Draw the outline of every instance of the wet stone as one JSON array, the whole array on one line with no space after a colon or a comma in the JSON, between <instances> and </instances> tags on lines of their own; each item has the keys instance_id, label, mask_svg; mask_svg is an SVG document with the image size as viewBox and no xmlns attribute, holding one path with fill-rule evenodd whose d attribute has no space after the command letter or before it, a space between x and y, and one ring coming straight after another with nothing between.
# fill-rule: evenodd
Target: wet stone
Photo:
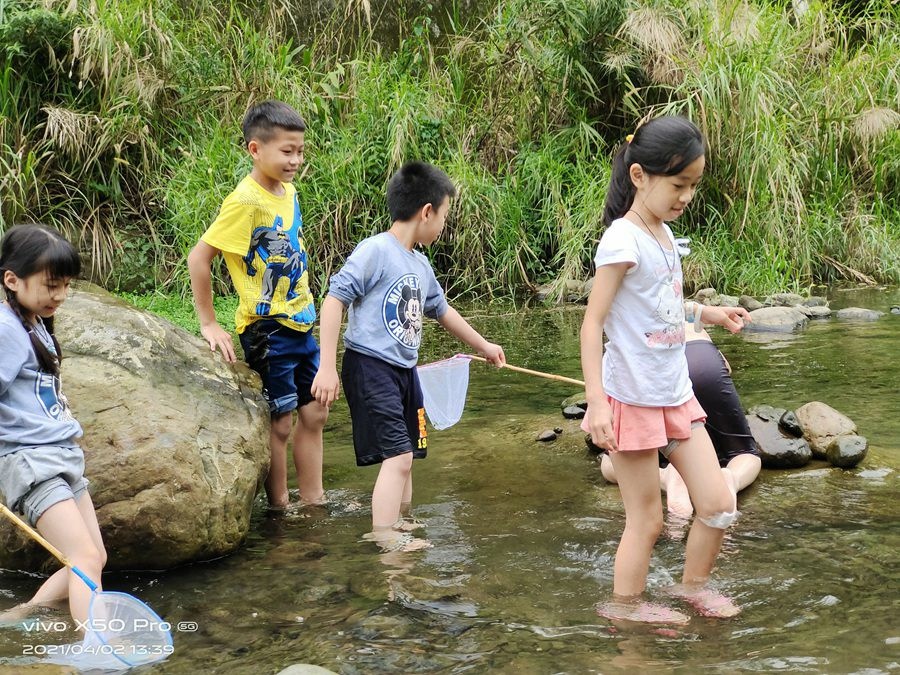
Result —
<instances>
[{"instance_id":1,"label":"wet stone","mask_svg":"<svg viewBox=\"0 0 900 675\"><path fill-rule=\"evenodd\" d=\"M584 391L582 391L568 397L561 402L561 410L571 406L577 406L587 411L588 405Z\"/></svg>"},{"instance_id":2,"label":"wet stone","mask_svg":"<svg viewBox=\"0 0 900 675\"><path fill-rule=\"evenodd\" d=\"M811 319L822 319L832 317L833 312L828 306L812 306L810 307L806 307L806 315Z\"/></svg>"},{"instance_id":3,"label":"wet stone","mask_svg":"<svg viewBox=\"0 0 900 675\"><path fill-rule=\"evenodd\" d=\"M586 413L585 409L579 406L568 406L563 409L562 413L565 418L570 419L580 419L584 417Z\"/></svg>"},{"instance_id":4,"label":"wet stone","mask_svg":"<svg viewBox=\"0 0 900 675\"><path fill-rule=\"evenodd\" d=\"M763 307L763 305L760 301L753 297L748 295L741 295L739 299L739 305L744 308L748 311L753 311L759 309Z\"/></svg>"},{"instance_id":5,"label":"wet stone","mask_svg":"<svg viewBox=\"0 0 900 675\"><path fill-rule=\"evenodd\" d=\"M541 442L550 442L556 440L557 434L554 430L548 429L539 433L536 437L536 441Z\"/></svg>"},{"instance_id":6,"label":"wet stone","mask_svg":"<svg viewBox=\"0 0 900 675\"><path fill-rule=\"evenodd\" d=\"M845 435L837 438L830 444L826 452L826 459L834 466L842 468L851 468L857 465L865 458L868 448L868 443L866 438L858 435Z\"/></svg>"},{"instance_id":7,"label":"wet stone","mask_svg":"<svg viewBox=\"0 0 900 675\"><path fill-rule=\"evenodd\" d=\"M850 307L848 308L840 309L835 314L836 318L844 320L867 321L874 321L883 316L883 312L869 309L854 307Z\"/></svg>"},{"instance_id":8,"label":"wet stone","mask_svg":"<svg viewBox=\"0 0 900 675\"><path fill-rule=\"evenodd\" d=\"M812 451L808 442L803 438L792 437L783 432L779 426L778 421L782 415L764 417L758 414L749 414L747 419L751 432L759 448L763 467L781 469L804 467L812 458Z\"/></svg>"},{"instance_id":9,"label":"wet stone","mask_svg":"<svg viewBox=\"0 0 900 675\"><path fill-rule=\"evenodd\" d=\"M810 296L803 301L802 304L807 307L826 307L828 303L826 298L819 296Z\"/></svg>"},{"instance_id":10,"label":"wet stone","mask_svg":"<svg viewBox=\"0 0 900 675\"><path fill-rule=\"evenodd\" d=\"M779 428L786 433L794 437L799 438L803 436L803 430L797 417L793 411L786 411L779 417Z\"/></svg>"}]
</instances>

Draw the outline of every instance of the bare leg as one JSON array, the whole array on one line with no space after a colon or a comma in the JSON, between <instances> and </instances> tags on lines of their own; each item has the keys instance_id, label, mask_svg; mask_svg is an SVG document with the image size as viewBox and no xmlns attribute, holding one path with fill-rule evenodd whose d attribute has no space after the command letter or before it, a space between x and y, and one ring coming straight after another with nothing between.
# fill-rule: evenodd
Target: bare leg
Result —
<instances>
[{"instance_id":1,"label":"bare leg","mask_svg":"<svg viewBox=\"0 0 900 675\"><path fill-rule=\"evenodd\" d=\"M400 518L400 508L407 485L410 481L413 458L411 451L383 461L373 490L372 503L372 517L373 529L392 527Z\"/></svg>"},{"instance_id":2,"label":"bare leg","mask_svg":"<svg viewBox=\"0 0 900 675\"><path fill-rule=\"evenodd\" d=\"M725 530L708 526L700 519L720 513L735 511L736 499L721 470L711 442L705 428L699 427L694 429L692 438L678 446L670 457L671 462L683 477L697 512L689 534L686 549L686 558L681 587L674 589L674 593L695 605L701 613L722 617L735 615L739 610L730 600L705 587L724 538Z\"/></svg>"},{"instance_id":3,"label":"bare leg","mask_svg":"<svg viewBox=\"0 0 900 675\"><path fill-rule=\"evenodd\" d=\"M724 530L707 526L700 518L734 510L734 498L719 467L717 457L705 428L699 426L693 430L692 438L683 442L671 453L670 460L684 480L697 514L688 537L683 583L706 583L724 537Z\"/></svg>"},{"instance_id":4,"label":"bare leg","mask_svg":"<svg viewBox=\"0 0 900 675\"><path fill-rule=\"evenodd\" d=\"M77 567L101 588L101 574L105 559L105 551L102 546L98 549L95 538L99 533L99 527L94 534L91 530L96 526L96 517L92 523L86 523L81 509L86 508L83 497L78 504L70 499L51 506L37 522L37 529L45 538L53 544ZM92 592L81 578L71 573L67 573L69 606L72 617L76 620L82 622L86 621ZM29 603L40 604L61 599L55 574L38 591ZM91 499L86 496L88 505Z\"/></svg>"},{"instance_id":5,"label":"bare leg","mask_svg":"<svg viewBox=\"0 0 900 675\"><path fill-rule=\"evenodd\" d=\"M265 487L269 507L275 509L283 509L289 507L289 496L287 486L287 443L290 436L292 424L292 412L286 412L272 416L270 432L270 467L265 483Z\"/></svg>"},{"instance_id":6,"label":"bare leg","mask_svg":"<svg viewBox=\"0 0 900 675\"><path fill-rule=\"evenodd\" d=\"M667 496L667 509L671 512L684 518L689 518L693 512L693 507L687 487L683 479L674 466L670 463L661 473L663 488Z\"/></svg>"},{"instance_id":7,"label":"bare leg","mask_svg":"<svg viewBox=\"0 0 900 675\"><path fill-rule=\"evenodd\" d=\"M293 457L296 470L301 504L325 504L322 473L323 469L323 431L328 415L328 409L315 400L299 408L297 425L294 432L293 447Z\"/></svg>"},{"instance_id":8,"label":"bare leg","mask_svg":"<svg viewBox=\"0 0 900 675\"><path fill-rule=\"evenodd\" d=\"M657 451L655 449L633 452L614 452L611 457L624 503L626 518L625 528L617 550L614 568L614 594L621 596L636 596L644 591L651 553L663 526L662 507L659 486Z\"/></svg>"},{"instance_id":9,"label":"bare leg","mask_svg":"<svg viewBox=\"0 0 900 675\"><path fill-rule=\"evenodd\" d=\"M753 483L760 473L761 467L761 459L757 456L749 454L740 454L730 460L723 471L727 471L728 478L731 479L735 492L739 492Z\"/></svg>"},{"instance_id":10,"label":"bare leg","mask_svg":"<svg viewBox=\"0 0 900 675\"><path fill-rule=\"evenodd\" d=\"M67 599L69 592L69 568L63 567L50 576L41 586L33 599L26 604L37 602L41 604L49 604ZM105 566L107 555L98 523L93 503L89 494L85 492L78 500L76 504L95 546L101 555L101 568Z\"/></svg>"}]
</instances>

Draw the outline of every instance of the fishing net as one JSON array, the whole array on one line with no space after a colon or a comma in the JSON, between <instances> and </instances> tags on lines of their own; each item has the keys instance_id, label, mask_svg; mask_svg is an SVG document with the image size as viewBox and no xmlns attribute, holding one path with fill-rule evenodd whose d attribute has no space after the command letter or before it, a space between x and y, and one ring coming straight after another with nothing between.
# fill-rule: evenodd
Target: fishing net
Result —
<instances>
[{"instance_id":1,"label":"fishing net","mask_svg":"<svg viewBox=\"0 0 900 675\"><path fill-rule=\"evenodd\" d=\"M419 366L417 370L424 400L425 409L430 422L436 430L445 429L457 423L461 417L464 408L469 380L469 367L470 359L464 355L457 355L451 358Z\"/></svg>"},{"instance_id":2,"label":"fishing net","mask_svg":"<svg viewBox=\"0 0 900 675\"><path fill-rule=\"evenodd\" d=\"M59 651L57 656L50 658L48 662L73 666L84 672L122 671L163 660L174 651L169 624L162 619L148 605L128 594L110 591L94 591L89 608L89 616L84 626L84 636L81 642L69 645Z\"/></svg>"}]
</instances>

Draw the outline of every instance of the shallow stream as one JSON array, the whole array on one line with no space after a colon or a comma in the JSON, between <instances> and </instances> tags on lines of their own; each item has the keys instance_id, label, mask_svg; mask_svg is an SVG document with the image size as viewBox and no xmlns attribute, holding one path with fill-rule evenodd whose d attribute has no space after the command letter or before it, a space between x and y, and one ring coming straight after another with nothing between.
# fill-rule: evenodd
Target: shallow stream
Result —
<instances>
[{"instance_id":1,"label":"shallow stream","mask_svg":"<svg viewBox=\"0 0 900 675\"><path fill-rule=\"evenodd\" d=\"M694 617L688 627L614 626L596 615L594 605L611 592L613 556L624 521L617 488L606 484L576 425L561 418L559 402L576 391L570 386L473 363L465 415L455 427L430 434L430 456L415 467L414 513L434 547L418 553L381 554L361 536L368 530L370 493L377 469L358 469L354 464L345 403L336 405L326 432L326 484L331 505L281 517L267 517L261 501L244 548L227 558L162 574L109 573L104 586L139 595L173 624L176 652L164 664L135 672L269 674L296 663L314 663L340 673L510 673L757 672L884 673L900 671L898 488L900 484L900 317L887 313L900 302L900 291L834 291L830 306L863 306L887 312L875 323L816 321L797 334L712 335L732 364L745 408L761 402L790 409L812 400L823 401L852 418L871 445L863 465L846 471L818 463L794 471L766 471L740 497L741 519L728 535L715 576L716 584L744 608L740 617L725 621ZM509 363L581 379L577 337L583 310L570 308L463 312L481 332L504 345ZM651 563L650 593L672 582L681 573L685 526L669 521ZM72 641L72 635L36 634L0 627L0 672L24 672L23 644ZM7 606L29 598L39 580L0 570L0 602ZM431 325L421 361L446 357L460 347ZM539 430L563 426L563 436L548 445L533 440Z\"/></svg>"}]
</instances>

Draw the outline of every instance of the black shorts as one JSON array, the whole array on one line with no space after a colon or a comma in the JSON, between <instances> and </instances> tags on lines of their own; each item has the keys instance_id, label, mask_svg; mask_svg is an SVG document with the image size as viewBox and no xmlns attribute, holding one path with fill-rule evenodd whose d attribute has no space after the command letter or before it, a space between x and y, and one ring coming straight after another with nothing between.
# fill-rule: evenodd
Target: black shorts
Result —
<instances>
[{"instance_id":1,"label":"black shorts","mask_svg":"<svg viewBox=\"0 0 900 675\"><path fill-rule=\"evenodd\" d=\"M411 452L414 458L424 458L427 454L427 437L423 397L415 367L403 368L352 350L344 350L341 378L344 392L351 414L353 439L357 465L366 466L380 463L386 459Z\"/></svg>"},{"instance_id":2,"label":"black shorts","mask_svg":"<svg viewBox=\"0 0 900 675\"><path fill-rule=\"evenodd\" d=\"M738 395L722 354L712 342L701 340L687 341L685 351L688 363L688 369L695 396L707 414L705 425L713 444L721 466L725 466L734 457L741 454L759 455L759 450L750 430Z\"/></svg>"}]
</instances>

